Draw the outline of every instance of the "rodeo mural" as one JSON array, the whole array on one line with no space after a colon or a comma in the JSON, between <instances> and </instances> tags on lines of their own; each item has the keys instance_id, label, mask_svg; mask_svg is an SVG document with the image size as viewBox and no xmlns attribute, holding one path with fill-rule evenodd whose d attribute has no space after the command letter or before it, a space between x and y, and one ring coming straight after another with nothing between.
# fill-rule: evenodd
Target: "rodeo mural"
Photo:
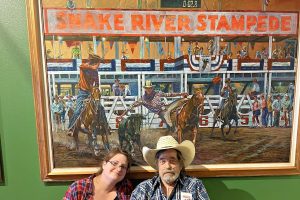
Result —
<instances>
[{"instance_id":1,"label":"rodeo mural","mask_svg":"<svg viewBox=\"0 0 300 200\"><path fill-rule=\"evenodd\" d=\"M44 24L47 72L53 145L53 159L56 167L95 166L99 157L112 147L118 146L129 151L134 158L134 164L140 166L146 165L143 160L141 150L143 146L153 147L160 136L171 135L180 140L190 140L196 145L196 155L193 165L211 164L285 162L289 161L292 130L297 52L297 39L298 13L288 12L212 12L190 11L161 11L66 9L45 8L43 14L46 20Z\"/></svg>"}]
</instances>

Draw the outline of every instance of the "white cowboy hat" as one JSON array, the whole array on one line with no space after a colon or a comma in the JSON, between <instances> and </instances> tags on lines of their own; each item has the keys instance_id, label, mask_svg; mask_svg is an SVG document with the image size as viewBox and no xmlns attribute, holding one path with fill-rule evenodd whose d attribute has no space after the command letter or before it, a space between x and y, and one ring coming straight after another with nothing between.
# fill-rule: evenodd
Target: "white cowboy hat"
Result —
<instances>
[{"instance_id":1,"label":"white cowboy hat","mask_svg":"<svg viewBox=\"0 0 300 200\"><path fill-rule=\"evenodd\" d=\"M143 147L143 155L144 159L149 165L155 169L157 169L156 161L155 157L157 152L161 150L170 149L174 149L180 151L184 160L184 167L186 167L190 165L194 158L195 154L195 148L194 144L190 141L186 140L179 144L172 136L163 136L161 137L160 137L157 143L156 149L151 149L147 147Z\"/></svg>"}]
</instances>

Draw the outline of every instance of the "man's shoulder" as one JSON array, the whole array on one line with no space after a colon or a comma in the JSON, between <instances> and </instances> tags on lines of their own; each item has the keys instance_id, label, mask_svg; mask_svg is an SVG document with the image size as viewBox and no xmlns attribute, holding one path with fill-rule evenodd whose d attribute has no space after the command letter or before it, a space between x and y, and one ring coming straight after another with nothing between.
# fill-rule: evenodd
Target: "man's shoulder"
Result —
<instances>
[{"instance_id":1,"label":"man's shoulder","mask_svg":"<svg viewBox=\"0 0 300 200\"><path fill-rule=\"evenodd\" d=\"M183 180L188 181L200 181L200 179L198 179L198 178L187 175L185 175L181 178L183 178Z\"/></svg>"},{"instance_id":2,"label":"man's shoulder","mask_svg":"<svg viewBox=\"0 0 300 200\"><path fill-rule=\"evenodd\" d=\"M182 177L183 183L183 184L187 186L191 186L200 185L198 184L202 185L202 181L199 179L195 177L185 176Z\"/></svg>"},{"instance_id":3,"label":"man's shoulder","mask_svg":"<svg viewBox=\"0 0 300 200\"><path fill-rule=\"evenodd\" d=\"M145 180L139 184L138 183L137 189L138 187L143 188L151 188L155 185L153 184L156 184L158 178L159 177L155 176L153 178Z\"/></svg>"}]
</instances>

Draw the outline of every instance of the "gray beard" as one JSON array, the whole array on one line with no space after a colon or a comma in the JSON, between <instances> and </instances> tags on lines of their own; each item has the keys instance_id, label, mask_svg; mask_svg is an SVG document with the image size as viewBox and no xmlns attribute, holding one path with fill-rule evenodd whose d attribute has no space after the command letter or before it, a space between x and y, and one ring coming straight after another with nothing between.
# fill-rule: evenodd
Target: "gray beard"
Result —
<instances>
[{"instance_id":1,"label":"gray beard","mask_svg":"<svg viewBox=\"0 0 300 200\"><path fill-rule=\"evenodd\" d=\"M162 178L166 183L170 185L171 184L173 184L176 180L178 178L179 174L176 174L172 175L166 175L162 177L164 178Z\"/></svg>"}]
</instances>

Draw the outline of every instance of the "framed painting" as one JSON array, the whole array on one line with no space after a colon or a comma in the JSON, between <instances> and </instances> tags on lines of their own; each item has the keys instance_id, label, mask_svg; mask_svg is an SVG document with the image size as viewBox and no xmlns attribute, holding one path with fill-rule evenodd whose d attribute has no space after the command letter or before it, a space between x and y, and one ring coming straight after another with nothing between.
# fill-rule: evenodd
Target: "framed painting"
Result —
<instances>
[{"instance_id":1,"label":"framed painting","mask_svg":"<svg viewBox=\"0 0 300 200\"><path fill-rule=\"evenodd\" d=\"M155 171L143 160L141 149L144 145L154 149L158 138L165 135L171 135L180 141L189 140L194 142L196 149L196 155L192 165L187 168L187 173L200 177L237 176L282 175L299 174L299 74L298 70L299 12L256 12L252 11L210 12L195 10L139 10L103 8L101 2L76 1L39 1L27 0L27 10L30 52L41 172L41 176L44 181L72 180L95 172L100 161L110 148L120 147L131 153L134 159L133 166L130 171L131 178L146 178L152 176Z\"/></svg>"}]
</instances>

